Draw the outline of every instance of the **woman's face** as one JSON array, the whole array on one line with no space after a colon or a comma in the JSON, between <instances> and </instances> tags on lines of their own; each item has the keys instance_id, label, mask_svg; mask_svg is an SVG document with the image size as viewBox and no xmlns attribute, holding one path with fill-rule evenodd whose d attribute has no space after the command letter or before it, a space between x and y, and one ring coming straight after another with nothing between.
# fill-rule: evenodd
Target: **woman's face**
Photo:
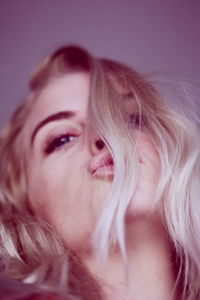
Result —
<instances>
[{"instance_id":1,"label":"woman's face","mask_svg":"<svg viewBox=\"0 0 200 300\"><path fill-rule=\"evenodd\" d=\"M91 132L88 138L86 125L88 118L87 113L90 79L88 73L73 73L54 80L42 90L36 100L24 129L24 137L26 153L26 168L27 188L29 199L35 213L48 221L56 229L63 240L75 250L89 251L90 241L96 222L104 201L110 189L113 176L113 165L111 157L95 132ZM159 162L157 152L147 136L141 133L138 145L141 150L139 157L141 165L140 179L134 197L134 206L130 205L129 216L133 212L144 213L151 207L154 191L157 181Z\"/></svg>"},{"instance_id":2,"label":"woman's face","mask_svg":"<svg viewBox=\"0 0 200 300\"><path fill-rule=\"evenodd\" d=\"M86 128L87 118L87 110L89 94L89 75L85 73L76 73L64 76L51 82L39 95L34 105L25 127L27 178L28 193L31 204L35 212L46 219L55 227L63 239L75 249L86 248L103 202L110 188L113 172L113 165L107 151L100 141L97 135L93 131L88 141ZM103 157L105 157L105 164L101 162Z\"/></svg>"}]
</instances>

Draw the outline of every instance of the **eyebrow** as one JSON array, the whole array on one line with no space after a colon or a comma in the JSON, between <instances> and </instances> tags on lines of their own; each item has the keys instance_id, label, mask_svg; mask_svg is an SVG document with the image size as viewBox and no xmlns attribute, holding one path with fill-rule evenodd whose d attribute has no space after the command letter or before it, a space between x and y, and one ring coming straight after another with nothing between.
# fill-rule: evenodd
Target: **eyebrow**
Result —
<instances>
[{"instance_id":1,"label":"eyebrow","mask_svg":"<svg viewBox=\"0 0 200 300\"><path fill-rule=\"evenodd\" d=\"M31 136L31 146L33 145L35 137L38 132L42 127L51 122L58 121L56 120L68 119L74 116L75 114L75 112L71 111L62 111L51 115L47 117L38 124L35 128Z\"/></svg>"}]
</instances>

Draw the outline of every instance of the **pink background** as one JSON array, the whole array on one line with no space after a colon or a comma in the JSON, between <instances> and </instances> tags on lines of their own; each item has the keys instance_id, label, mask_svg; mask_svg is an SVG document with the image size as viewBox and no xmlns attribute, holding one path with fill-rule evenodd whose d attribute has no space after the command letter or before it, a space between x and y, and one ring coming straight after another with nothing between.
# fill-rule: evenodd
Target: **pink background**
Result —
<instances>
[{"instance_id":1,"label":"pink background","mask_svg":"<svg viewBox=\"0 0 200 300\"><path fill-rule=\"evenodd\" d=\"M45 55L57 47L69 43L77 43L87 48L95 54L116 59L128 64L145 73L151 73L157 83L165 86L180 98L180 89L176 88L178 81L186 96L190 94L199 102L200 68L200 0L0 0L0 36L1 40L0 51L0 126L3 125L22 97L26 94L28 78L35 64Z\"/></svg>"}]
</instances>

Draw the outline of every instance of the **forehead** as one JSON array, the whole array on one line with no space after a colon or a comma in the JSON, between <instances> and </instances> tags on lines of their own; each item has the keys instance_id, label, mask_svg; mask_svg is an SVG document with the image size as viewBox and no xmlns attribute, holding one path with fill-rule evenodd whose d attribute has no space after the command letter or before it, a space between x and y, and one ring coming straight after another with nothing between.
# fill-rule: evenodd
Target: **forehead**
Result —
<instances>
[{"instance_id":1,"label":"forehead","mask_svg":"<svg viewBox=\"0 0 200 300\"><path fill-rule=\"evenodd\" d=\"M62 111L68 110L73 111L82 117L86 115L88 103L89 93L89 87L90 81L89 74L85 73L71 73L58 78L54 79L39 93L33 106L29 117L28 122L30 125L47 117L52 114Z\"/></svg>"}]
</instances>

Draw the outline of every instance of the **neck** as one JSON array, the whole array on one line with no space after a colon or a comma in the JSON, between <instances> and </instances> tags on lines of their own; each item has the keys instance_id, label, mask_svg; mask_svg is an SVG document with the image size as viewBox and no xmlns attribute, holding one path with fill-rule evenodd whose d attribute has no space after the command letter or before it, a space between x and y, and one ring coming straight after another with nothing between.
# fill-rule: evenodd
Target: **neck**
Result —
<instances>
[{"instance_id":1,"label":"neck","mask_svg":"<svg viewBox=\"0 0 200 300\"><path fill-rule=\"evenodd\" d=\"M122 299L131 300L141 300L145 299L154 300L163 300L176 299L173 291L175 280L175 272L171 258L170 243L167 235L160 221L150 218L148 219L127 220L128 225L127 240L128 268L129 266L128 281L126 280L127 276L125 276L124 267L119 251L112 251L105 266L98 264L94 258L88 257L83 260L90 271L99 282L105 294L105 298L109 300L115 299L116 300Z\"/></svg>"}]
</instances>

